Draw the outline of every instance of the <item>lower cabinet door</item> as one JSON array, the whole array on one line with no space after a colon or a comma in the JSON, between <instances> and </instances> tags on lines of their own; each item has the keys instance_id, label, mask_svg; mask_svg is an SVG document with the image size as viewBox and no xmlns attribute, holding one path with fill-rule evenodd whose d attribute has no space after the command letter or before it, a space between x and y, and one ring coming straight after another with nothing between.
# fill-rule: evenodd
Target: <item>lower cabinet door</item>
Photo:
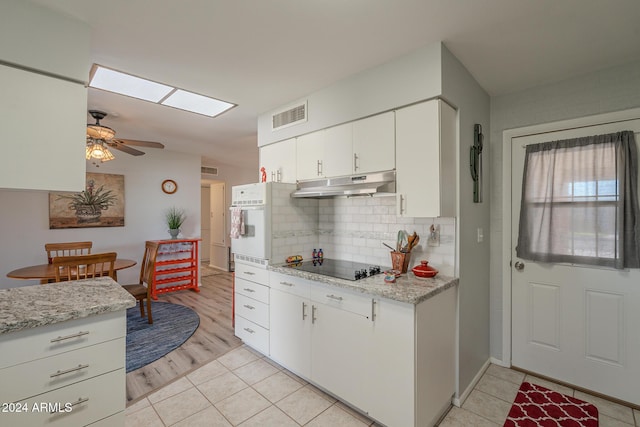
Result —
<instances>
[{"instance_id":1,"label":"lower cabinet door","mask_svg":"<svg viewBox=\"0 0 640 427\"><path fill-rule=\"evenodd\" d=\"M105 418L124 410L125 403L123 399L125 384L125 375L124 368L83 381L49 392L15 402L1 414L2 425L20 427L57 426L61 427L76 426L84 426Z\"/></svg>"},{"instance_id":2,"label":"lower cabinet door","mask_svg":"<svg viewBox=\"0 0 640 427\"><path fill-rule=\"evenodd\" d=\"M369 413L369 400L366 391L366 376L376 374L369 370L368 351L372 333L372 326L373 322L366 317L312 301L312 310L313 322L311 335L312 363L311 379L320 386L363 411Z\"/></svg>"},{"instance_id":3,"label":"lower cabinet door","mask_svg":"<svg viewBox=\"0 0 640 427\"><path fill-rule=\"evenodd\" d=\"M272 288L270 292L270 342L271 358L293 372L305 378L310 378L311 368L311 344L310 335L312 307L309 300L292 294L276 290Z\"/></svg>"},{"instance_id":4,"label":"lower cabinet door","mask_svg":"<svg viewBox=\"0 0 640 427\"><path fill-rule=\"evenodd\" d=\"M241 339L245 343L265 355L269 355L269 330L246 319L240 316L235 316L235 335Z\"/></svg>"}]
</instances>

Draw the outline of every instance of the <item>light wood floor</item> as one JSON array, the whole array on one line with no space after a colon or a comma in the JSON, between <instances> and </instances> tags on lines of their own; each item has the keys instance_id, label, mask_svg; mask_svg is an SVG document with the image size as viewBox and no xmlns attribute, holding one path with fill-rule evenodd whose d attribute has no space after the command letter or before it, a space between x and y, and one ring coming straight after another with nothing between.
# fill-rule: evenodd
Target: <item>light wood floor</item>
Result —
<instances>
[{"instance_id":1,"label":"light wood floor","mask_svg":"<svg viewBox=\"0 0 640 427\"><path fill-rule=\"evenodd\" d=\"M232 307L232 273L222 272L207 276L203 267L202 285L199 293L189 290L181 291L160 295L157 300L184 305L190 307L196 311L200 317L200 324L197 330L183 345L154 362L137 370L126 374L126 382L127 402L132 403L179 378L199 367L217 358L242 344L241 340L234 336L233 329L231 325Z\"/></svg>"}]
</instances>

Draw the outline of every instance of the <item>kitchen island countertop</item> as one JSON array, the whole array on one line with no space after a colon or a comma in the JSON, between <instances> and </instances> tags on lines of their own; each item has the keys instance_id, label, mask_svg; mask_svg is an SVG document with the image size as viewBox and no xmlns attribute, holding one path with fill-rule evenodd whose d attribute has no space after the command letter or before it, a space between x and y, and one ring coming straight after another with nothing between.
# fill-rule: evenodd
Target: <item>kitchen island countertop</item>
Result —
<instances>
[{"instance_id":1,"label":"kitchen island countertop","mask_svg":"<svg viewBox=\"0 0 640 427\"><path fill-rule=\"evenodd\" d=\"M108 277L21 287L0 290L0 334L15 332L22 330L95 315L122 310L136 305L136 300L119 284Z\"/></svg>"},{"instance_id":2,"label":"kitchen island countertop","mask_svg":"<svg viewBox=\"0 0 640 427\"><path fill-rule=\"evenodd\" d=\"M410 271L397 278L395 283L386 283L384 280L385 274L380 274L354 281L336 278L329 276L297 270L286 264L268 265L268 270L330 285L392 300L416 305L458 284L458 278L438 274L435 278L418 278Z\"/></svg>"}]
</instances>

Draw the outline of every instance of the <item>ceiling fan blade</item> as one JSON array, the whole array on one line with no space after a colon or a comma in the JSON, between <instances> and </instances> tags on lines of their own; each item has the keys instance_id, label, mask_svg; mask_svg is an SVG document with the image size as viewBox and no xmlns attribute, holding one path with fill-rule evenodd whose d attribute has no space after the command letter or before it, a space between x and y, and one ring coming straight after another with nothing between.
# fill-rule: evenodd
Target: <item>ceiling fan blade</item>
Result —
<instances>
[{"instance_id":1,"label":"ceiling fan blade","mask_svg":"<svg viewBox=\"0 0 640 427\"><path fill-rule=\"evenodd\" d=\"M107 145L111 148L113 148L126 153L136 156L140 156L146 154L143 152L135 149L123 144L117 142L111 141L107 141Z\"/></svg>"},{"instance_id":2,"label":"ceiling fan blade","mask_svg":"<svg viewBox=\"0 0 640 427\"><path fill-rule=\"evenodd\" d=\"M125 145L141 146L146 147L162 149L164 148L164 145L160 143L156 142L146 141L134 140L122 139L118 138L116 141Z\"/></svg>"}]
</instances>

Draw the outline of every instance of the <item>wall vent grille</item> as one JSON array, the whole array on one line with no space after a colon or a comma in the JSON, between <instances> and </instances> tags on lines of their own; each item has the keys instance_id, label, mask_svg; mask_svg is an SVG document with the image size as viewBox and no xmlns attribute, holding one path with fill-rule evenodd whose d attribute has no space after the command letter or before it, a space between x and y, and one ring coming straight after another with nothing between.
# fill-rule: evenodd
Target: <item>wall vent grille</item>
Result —
<instances>
[{"instance_id":1,"label":"wall vent grille","mask_svg":"<svg viewBox=\"0 0 640 427\"><path fill-rule=\"evenodd\" d=\"M279 112L272 115L272 131L280 129L294 125L303 122L307 122L307 102L305 102L295 106Z\"/></svg>"},{"instance_id":2,"label":"wall vent grille","mask_svg":"<svg viewBox=\"0 0 640 427\"><path fill-rule=\"evenodd\" d=\"M218 168L216 167L202 166L201 169L201 174L206 175L210 175L217 176L218 174Z\"/></svg>"}]
</instances>

